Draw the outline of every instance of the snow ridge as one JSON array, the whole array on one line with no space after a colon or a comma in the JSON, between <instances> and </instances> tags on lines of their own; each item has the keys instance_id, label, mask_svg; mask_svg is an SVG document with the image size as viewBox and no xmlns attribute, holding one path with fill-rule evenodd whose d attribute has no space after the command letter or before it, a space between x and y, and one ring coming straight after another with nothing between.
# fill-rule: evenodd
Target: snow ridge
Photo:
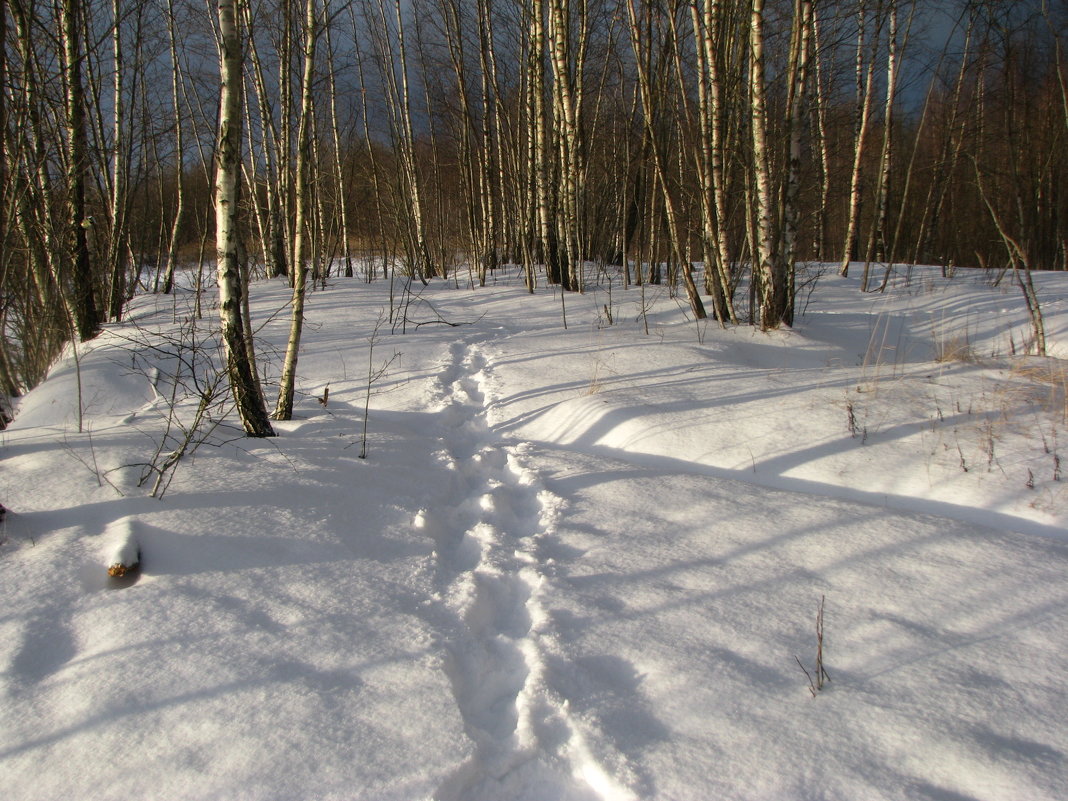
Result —
<instances>
[{"instance_id":1,"label":"snow ridge","mask_svg":"<svg viewBox=\"0 0 1068 801\"><path fill-rule=\"evenodd\" d=\"M492 366L479 346L455 342L440 374L434 378L432 395L440 406L443 449L436 454L441 465L452 474L448 499L418 513L415 524L435 540L435 564L441 603L449 620L445 664L455 701L475 750L472 756L450 774L434 794L438 801L475 801L506 797L590 801L634 798L631 793L614 782L592 756L580 727L570 716L568 704L546 685L544 649L550 646L549 618L540 600L546 580L537 557L538 540L550 532L563 501L544 489L537 475L523 465L524 444L506 445L496 439L486 420L488 378Z\"/></svg>"}]
</instances>

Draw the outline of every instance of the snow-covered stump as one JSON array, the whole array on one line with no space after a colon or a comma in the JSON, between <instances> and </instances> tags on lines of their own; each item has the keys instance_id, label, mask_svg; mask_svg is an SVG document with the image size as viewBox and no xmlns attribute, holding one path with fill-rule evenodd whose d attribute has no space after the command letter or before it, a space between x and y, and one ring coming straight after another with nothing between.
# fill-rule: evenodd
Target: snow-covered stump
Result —
<instances>
[{"instance_id":1,"label":"snow-covered stump","mask_svg":"<svg viewBox=\"0 0 1068 801\"><path fill-rule=\"evenodd\" d=\"M121 577L129 575L138 570L140 566L141 556L140 547L137 539L132 521L128 518L123 518L110 525L105 536L104 556L108 575L112 577Z\"/></svg>"}]
</instances>

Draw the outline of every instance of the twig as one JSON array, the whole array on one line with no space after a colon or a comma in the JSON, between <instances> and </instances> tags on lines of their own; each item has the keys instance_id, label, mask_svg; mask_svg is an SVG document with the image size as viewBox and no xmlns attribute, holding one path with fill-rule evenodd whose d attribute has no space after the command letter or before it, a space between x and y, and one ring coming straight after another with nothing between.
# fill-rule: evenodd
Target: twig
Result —
<instances>
[{"instance_id":1,"label":"twig","mask_svg":"<svg viewBox=\"0 0 1068 801\"><path fill-rule=\"evenodd\" d=\"M824 620L825 596L821 596L816 618L816 631L817 647L815 673L815 677L806 669L799 658L795 654L795 660L806 676L811 694L815 698L818 692L822 690L826 682L830 681L830 677L824 667L823 660Z\"/></svg>"},{"instance_id":2,"label":"twig","mask_svg":"<svg viewBox=\"0 0 1068 801\"><path fill-rule=\"evenodd\" d=\"M801 662L799 658L795 654L795 660L808 679L809 687L811 694L815 698L817 693L817 689L811 675Z\"/></svg>"},{"instance_id":3,"label":"twig","mask_svg":"<svg viewBox=\"0 0 1068 801\"><path fill-rule=\"evenodd\" d=\"M384 376L392 364L399 358L400 354L396 352L375 371L374 366L374 349L382 326L386 321L385 313L380 313L376 324L368 341L369 343L367 377L361 437L361 447L357 458L366 459L367 455L367 437L370 401L373 385Z\"/></svg>"}]
</instances>

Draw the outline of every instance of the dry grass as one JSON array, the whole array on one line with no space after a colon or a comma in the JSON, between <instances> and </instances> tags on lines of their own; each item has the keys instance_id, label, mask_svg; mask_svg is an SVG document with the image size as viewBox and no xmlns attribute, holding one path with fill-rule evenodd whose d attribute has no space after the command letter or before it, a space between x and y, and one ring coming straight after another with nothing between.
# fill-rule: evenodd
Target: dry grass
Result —
<instances>
[{"instance_id":1,"label":"dry grass","mask_svg":"<svg viewBox=\"0 0 1068 801\"><path fill-rule=\"evenodd\" d=\"M979 358L967 337L949 337L944 339L938 339L935 343L935 361L942 363L947 362L959 362L971 364L979 363Z\"/></svg>"},{"instance_id":2,"label":"dry grass","mask_svg":"<svg viewBox=\"0 0 1068 801\"><path fill-rule=\"evenodd\" d=\"M1044 403L1048 409L1057 411L1068 422L1068 362L1051 357L1043 358L1026 358L1015 361L1012 368L1012 373L1038 384L1047 385L1050 389Z\"/></svg>"},{"instance_id":3,"label":"dry grass","mask_svg":"<svg viewBox=\"0 0 1068 801\"><path fill-rule=\"evenodd\" d=\"M591 377L585 393L585 395L590 396L600 393L605 387L605 380L604 375L607 370L606 363L604 359L599 356L593 360Z\"/></svg>"}]
</instances>

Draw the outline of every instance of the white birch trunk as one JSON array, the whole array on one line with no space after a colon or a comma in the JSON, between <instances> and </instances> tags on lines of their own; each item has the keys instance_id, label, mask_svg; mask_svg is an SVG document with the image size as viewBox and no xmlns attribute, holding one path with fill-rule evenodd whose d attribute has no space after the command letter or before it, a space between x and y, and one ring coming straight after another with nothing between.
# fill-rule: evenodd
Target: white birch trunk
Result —
<instances>
[{"instance_id":1,"label":"white birch trunk","mask_svg":"<svg viewBox=\"0 0 1068 801\"><path fill-rule=\"evenodd\" d=\"M795 0L794 26L790 59L789 92L788 112L789 118L789 146L786 184L783 196L781 269L785 272L786 305L783 310L782 322L788 325L793 324L793 281L797 234L800 214L799 203L800 177L806 94L809 78L810 36L814 17L812 0Z\"/></svg>"},{"instance_id":2,"label":"white birch trunk","mask_svg":"<svg viewBox=\"0 0 1068 801\"><path fill-rule=\"evenodd\" d=\"M820 199L816 219L814 242L814 248L818 261L824 261L827 257L827 222L831 191L831 161L827 123L827 106L825 98L825 88L822 65L823 61L822 55L823 49L819 15L814 13L812 19L814 90L814 130L815 146L819 153Z\"/></svg>"},{"instance_id":3,"label":"white birch trunk","mask_svg":"<svg viewBox=\"0 0 1068 801\"><path fill-rule=\"evenodd\" d=\"M265 220L264 247L268 278L287 274L289 270L288 243L288 225L284 219L286 184L279 172L285 172L288 164L288 154L283 151L283 139L275 122L263 66L254 37L249 37L249 55L260 124L264 164L266 172L264 189L267 207ZM242 3L242 10L246 24L251 26L251 12L248 3Z\"/></svg>"},{"instance_id":4,"label":"white birch trunk","mask_svg":"<svg viewBox=\"0 0 1068 801\"><path fill-rule=\"evenodd\" d=\"M578 0L582 9L578 32L578 43L573 41L571 21L571 0L549 0L549 19L548 36L550 47L550 60L553 70L553 102L556 119L558 163L562 187L562 213L558 217L558 239L566 255L562 286L569 290L579 290L582 286L583 235L580 226L582 183L582 165L579 123L586 17L584 0Z\"/></svg>"},{"instance_id":5,"label":"white birch trunk","mask_svg":"<svg viewBox=\"0 0 1068 801\"><path fill-rule=\"evenodd\" d=\"M68 251L70 263L70 304L75 316L73 321L79 338L84 341L95 337L99 332L102 319L94 292L87 231L91 224L86 212L86 186L89 154L86 125L84 90L82 75L81 21L82 11L82 0L66 0L62 3L60 16L65 97L65 105L68 232Z\"/></svg>"},{"instance_id":6,"label":"white birch trunk","mask_svg":"<svg viewBox=\"0 0 1068 801\"><path fill-rule=\"evenodd\" d=\"M174 13L174 0L167 0L167 17L168 43L171 62L171 78L172 108L174 116L176 159L175 211L170 234L166 261L164 266L165 276L163 290L164 294L172 292L177 260L178 242L185 209L184 152L184 129L180 98L181 94L182 73L178 53Z\"/></svg>"},{"instance_id":7,"label":"white birch trunk","mask_svg":"<svg viewBox=\"0 0 1068 801\"><path fill-rule=\"evenodd\" d=\"M875 61L874 57L870 59L865 73L863 64L864 56L864 11L862 7L858 14L858 38L856 54L856 74L858 86L858 103L856 115L853 158L850 182L847 225L843 246L843 254L839 272L843 276L847 276L850 262L856 251L856 241L859 224L862 167L874 93L874 73ZM877 43L880 34L877 29L873 41Z\"/></svg>"},{"instance_id":8,"label":"white birch trunk","mask_svg":"<svg viewBox=\"0 0 1068 801\"><path fill-rule=\"evenodd\" d=\"M672 254L681 271L688 301L696 319L705 319L707 315L692 275L692 270L682 243L676 204L669 187L663 142L659 141L653 124L654 110L651 77L643 62L643 48L652 48L651 41L641 42L641 29L634 6L634 0L628 0L627 5L630 24L632 48L634 52L638 84L642 102L644 127L652 145L653 165L662 194Z\"/></svg>"},{"instance_id":9,"label":"white birch trunk","mask_svg":"<svg viewBox=\"0 0 1068 801\"><path fill-rule=\"evenodd\" d=\"M238 191L240 176L242 130L241 101L243 92L241 43L234 0L217 0L220 42L220 74L221 82L219 128L216 156L216 175L215 198L217 254L221 325L229 378L237 409L245 431L249 436L262 437L274 435L266 410L261 388L249 361L241 310L242 289L239 264Z\"/></svg>"},{"instance_id":10,"label":"white birch trunk","mask_svg":"<svg viewBox=\"0 0 1068 801\"><path fill-rule=\"evenodd\" d=\"M325 27L327 53L328 85L333 153L333 166L337 192L337 201L339 208L341 235L341 244L343 251L345 277L353 277L353 266L349 238L348 207L341 152L342 143L337 106L337 92L331 27L329 22Z\"/></svg>"},{"instance_id":11,"label":"white birch trunk","mask_svg":"<svg viewBox=\"0 0 1068 801\"><path fill-rule=\"evenodd\" d=\"M108 246L108 265L110 272L110 282L108 302L108 317L116 321L120 318L126 295L126 254L128 250L126 239L127 193L126 104L124 94L126 64L123 49L121 0L112 0L113 25L112 36L112 50L114 74L112 87L113 141L111 193L111 229Z\"/></svg>"},{"instance_id":12,"label":"white birch trunk","mask_svg":"<svg viewBox=\"0 0 1068 801\"><path fill-rule=\"evenodd\" d=\"M426 239L423 204L414 150L414 139L408 73L408 62L402 9L400 0L394 0L394 6L400 74L400 112L402 132L402 158L410 204L410 212L413 221L415 254L412 268L423 284L427 284L427 276L433 272L428 243Z\"/></svg>"},{"instance_id":13,"label":"white birch trunk","mask_svg":"<svg viewBox=\"0 0 1068 801\"><path fill-rule=\"evenodd\" d=\"M544 0L531 0L530 39L531 43L530 72L531 93L533 98L534 132L533 150L534 158L534 175L537 215L542 255L549 281L561 283L565 280L560 264L554 214L556 193L550 186L548 157L549 153L549 110L545 101L545 74L543 62L545 47Z\"/></svg>"},{"instance_id":14,"label":"white birch trunk","mask_svg":"<svg viewBox=\"0 0 1068 801\"><path fill-rule=\"evenodd\" d=\"M315 0L306 0L305 15L304 63L301 87L301 107L298 126L296 165L294 248L292 271L293 289L291 307L291 327L281 374L278 399L272 417L277 420L290 420L292 416L296 374L302 331L308 270L306 264L308 231L310 224L311 191L309 178L312 158L313 94L315 55L318 34L317 13Z\"/></svg>"},{"instance_id":15,"label":"white birch trunk","mask_svg":"<svg viewBox=\"0 0 1068 801\"><path fill-rule=\"evenodd\" d=\"M728 46L723 3L719 0L702 0L702 10L699 18L697 3L692 4L692 19L700 63L704 68L699 85L707 84L702 105L706 106L701 115L704 158L707 162L706 195L711 190L711 209L709 217L713 227L710 232L714 238L715 259L713 265L723 297L724 311L728 320L733 323L737 321L731 288L730 252L727 228L727 193L726 189L724 131L727 123L725 109L725 88L719 60L719 50Z\"/></svg>"},{"instance_id":16,"label":"white birch trunk","mask_svg":"<svg viewBox=\"0 0 1068 801\"><path fill-rule=\"evenodd\" d=\"M898 74L898 11L897 0L888 0L889 6L886 84L886 93L884 111L884 130L882 146L880 154L880 172L876 195L876 220L869 239L861 285L861 290L867 292L869 285L871 260L885 261L888 257L886 252L890 186L893 160L893 108L895 99Z\"/></svg>"},{"instance_id":17,"label":"white birch trunk","mask_svg":"<svg viewBox=\"0 0 1068 801\"><path fill-rule=\"evenodd\" d=\"M779 281L781 273L775 228L775 194L773 188L767 130L768 120L765 86L763 16L765 0L754 0L751 13L750 38L750 78L751 130L753 154L753 183L755 194L755 228L754 279L759 283L760 305L760 325L762 329L777 328L782 321L782 311L779 307Z\"/></svg>"}]
</instances>

